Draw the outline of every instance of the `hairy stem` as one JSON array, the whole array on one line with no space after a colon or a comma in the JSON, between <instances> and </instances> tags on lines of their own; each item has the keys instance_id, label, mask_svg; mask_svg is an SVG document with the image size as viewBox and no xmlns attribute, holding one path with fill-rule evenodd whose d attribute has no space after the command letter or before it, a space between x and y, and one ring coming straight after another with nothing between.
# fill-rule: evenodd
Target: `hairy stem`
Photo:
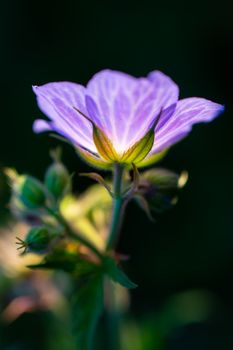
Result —
<instances>
[{"instance_id":1,"label":"hairy stem","mask_svg":"<svg viewBox=\"0 0 233 350\"><path fill-rule=\"evenodd\" d=\"M122 194L122 181L124 168L121 164L117 163L116 162L114 166L113 177L113 201L112 218L107 245L107 250L111 250L114 246L116 242L121 225L122 221L122 209L124 201Z\"/></svg>"},{"instance_id":2,"label":"hairy stem","mask_svg":"<svg viewBox=\"0 0 233 350\"><path fill-rule=\"evenodd\" d=\"M112 215L112 219L109 232L109 236L106 249L108 251L113 249L116 245L120 230L123 218L124 211L127 201L124 197L122 189L124 167L122 164L116 163L114 167L113 176L113 200ZM105 296L107 300L106 307L106 312L108 320L108 349L115 350L120 350L120 323L119 310L117 310L116 297L113 283L110 280L106 279L105 288Z\"/></svg>"}]
</instances>

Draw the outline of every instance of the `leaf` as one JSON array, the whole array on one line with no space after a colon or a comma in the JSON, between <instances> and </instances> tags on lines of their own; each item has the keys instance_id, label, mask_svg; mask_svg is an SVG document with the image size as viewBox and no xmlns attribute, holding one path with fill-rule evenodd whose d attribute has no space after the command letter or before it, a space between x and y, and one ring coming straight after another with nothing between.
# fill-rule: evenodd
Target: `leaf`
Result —
<instances>
[{"instance_id":1,"label":"leaf","mask_svg":"<svg viewBox=\"0 0 233 350\"><path fill-rule=\"evenodd\" d=\"M68 258L68 257L65 259L52 259L48 256L41 261L41 263L31 265L27 265L28 268L33 269L48 269L59 270L63 270L67 272L72 272L75 270L75 266L77 262L75 259Z\"/></svg>"},{"instance_id":2,"label":"leaf","mask_svg":"<svg viewBox=\"0 0 233 350\"><path fill-rule=\"evenodd\" d=\"M137 284L136 284L130 280L128 276L122 270L116 266L115 267L111 272L109 275L111 279L115 282L119 283L121 285L126 288L131 289L137 288Z\"/></svg>"},{"instance_id":3,"label":"leaf","mask_svg":"<svg viewBox=\"0 0 233 350\"><path fill-rule=\"evenodd\" d=\"M111 191L111 189L102 176L96 173L92 172L90 173L81 173L78 175L83 176L84 176L92 179L96 181L104 187L108 191L111 196L113 195Z\"/></svg>"},{"instance_id":4,"label":"leaf","mask_svg":"<svg viewBox=\"0 0 233 350\"><path fill-rule=\"evenodd\" d=\"M136 284L130 280L128 276L119 268L114 260L110 258L106 258L105 263L106 272L113 281L118 283L124 287L129 289L133 289L137 287L137 284Z\"/></svg>"},{"instance_id":5,"label":"leaf","mask_svg":"<svg viewBox=\"0 0 233 350\"><path fill-rule=\"evenodd\" d=\"M76 283L75 290L71 302L72 317L73 327L73 332L76 339L77 349L84 350L90 350L92 343L95 329L99 318L103 308L103 275L100 271L98 273L89 275L88 277L80 280Z\"/></svg>"},{"instance_id":6,"label":"leaf","mask_svg":"<svg viewBox=\"0 0 233 350\"><path fill-rule=\"evenodd\" d=\"M46 269L63 270L67 272L75 274L77 276L82 276L87 274L96 269L96 265L89 262L83 259L79 254L75 253L70 253L66 251L61 249L57 249L48 255L44 257L44 259L38 264L33 265L29 265L26 267L33 269Z\"/></svg>"}]
</instances>

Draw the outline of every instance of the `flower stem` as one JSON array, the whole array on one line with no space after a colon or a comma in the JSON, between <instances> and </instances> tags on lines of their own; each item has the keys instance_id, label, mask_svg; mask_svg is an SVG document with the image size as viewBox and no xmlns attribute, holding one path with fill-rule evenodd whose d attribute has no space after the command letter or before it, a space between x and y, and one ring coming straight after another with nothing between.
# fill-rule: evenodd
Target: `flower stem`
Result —
<instances>
[{"instance_id":1,"label":"flower stem","mask_svg":"<svg viewBox=\"0 0 233 350\"><path fill-rule=\"evenodd\" d=\"M68 235L71 239L75 240L84 245L92 251L96 256L102 260L103 258L103 256L101 252L87 239L84 236L77 232L74 232L70 226L63 217L60 213L54 211L53 209L46 207L46 211L56 219L65 229Z\"/></svg>"},{"instance_id":2,"label":"flower stem","mask_svg":"<svg viewBox=\"0 0 233 350\"><path fill-rule=\"evenodd\" d=\"M119 163L115 163L114 167L113 176L113 203L112 216L112 220L109 233L109 237L107 245L107 250L111 250L115 244L121 225L122 221L122 209L124 201L122 194L122 183L124 167L120 164Z\"/></svg>"},{"instance_id":3,"label":"flower stem","mask_svg":"<svg viewBox=\"0 0 233 350\"><path fill-rule=\"evenodd\" d=\"M116 302L116 294L117 292L113 283L110 279L106 278L105 283L105 300L106 312L107 324L108 336L106 340L107 342L106 347L110 350L119 350L120 348L120 313L117 307Z\"/></svg>"}]
</instances>

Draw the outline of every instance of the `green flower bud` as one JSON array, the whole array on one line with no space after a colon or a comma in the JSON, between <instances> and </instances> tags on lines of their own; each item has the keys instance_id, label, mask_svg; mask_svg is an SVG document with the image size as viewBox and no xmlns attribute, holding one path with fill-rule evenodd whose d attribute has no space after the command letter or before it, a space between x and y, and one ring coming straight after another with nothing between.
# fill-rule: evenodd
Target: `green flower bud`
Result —
<instances>
[{"instance_id":1,"label":"green flower bud","mask_svg":"<svg viewBox=\"0 0 233 350\"><path fill-rule=\"evenodd\" d=\"M51 241L54 237L54 233L52 234L46 227L42 227L38 226L39 227L33 227L28 233L24 242L24 243L26 250L33 251L31 252L41 253L45 251L49 246L51 242Z\"/></svg>"},{"instance_id":2,"label":"green flower bud","mask_svg":"<svg viewBox=\"0 0 233 350\"><path fill-rule=\"evenodd\" d=\"M138 194L139 196L136 198L140 206L141 205L140 201L142 197L145 199L148 204L149 208L153 211L160 213L167 210L177 202L178 197L179 189L183 187L187 181L187 172L183 172L179 175L165 169L158 168L146 171L142 173L140 178Z\"/></svg>"},{"instance_id":3,"label":"green flower bud","mask_svg":"<svg viewBox=\"0 0 233 350\"><path fill-rule=\"evenodd\" d=\"M26 215L31 213L35 217L35 211L33 210L43 207L46 203L47 196L46 195L46 190L42 183L34 177L27 175L19 175L15 169L9 168L5 168L4 171L8 179L9 184L11 188L12 195L11 196L10 205L11 209L15 215L23 218Z\"/></svg>"},{"instance_id":4,"label":"green flower bud","mask_svg":"<svg viewBox=\"0 0 233 350\"><path fill-rule=\"evenodd\" d=\"M45 185L49 191L55 198L56 199L58 199L65 195L69 190L71 186L71 183L70 176L66 168L61 162L57 161L56 161L51 165L50 165L46 172L45 177Z\"/></svg>"},{"instance_id":5,"label":"green flower bud","mask_svg":"<svg viewBox=\"0 0 233 350\"><path fill-rule=\"evenodd\" d=\"M45 205L46 199L46 193L45 189L43 185L40 181L33 177L28 175L19 175L14 169L6 168L5 172L9 179L12 191L12 196L11 201L13 204L17 203L17 207L23 210L31 210L36 209L41 207Z\"/></svg>"},{"instance_id":6,"label":"green flower bud","mask_svg":"<svg viewBox=\"0 0 233 350\"><path fill-rule=\"evenodd\" d=\"M35 178L31 176L25 175L21 175L16 183L13 187L13 189L16 195L28 209L34 209L42 207L45 203L46 199L46 195L42 183Z\"/></svg>"}]
</instances>

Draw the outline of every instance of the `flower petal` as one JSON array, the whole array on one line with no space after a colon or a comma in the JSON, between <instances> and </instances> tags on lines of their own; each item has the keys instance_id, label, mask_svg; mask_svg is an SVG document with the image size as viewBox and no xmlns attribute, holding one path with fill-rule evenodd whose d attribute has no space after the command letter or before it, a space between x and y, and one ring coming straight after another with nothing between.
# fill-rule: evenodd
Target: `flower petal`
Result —
<instances>
[{"instance_id":1,"label":"flower petal","mask_svg":"<svg viewBox=\"0 0 233 350\"><path fill-rule=\"evenodd\" d=\"M37 133L48 131L51 131L52 129L52 128L49 122L46 121L41 119L37 119L39 120L35 120L35 122L33 124L33 130L36 134Z\"/></svg>"},{"instance_id":2,"label":"flower petal","mask_svg":"<svg viewBox=\"0 0 233 350\"><path fill-rule=\"evenodd\" d=\"M105 70L96 74L90 81L87 86L88 96L86 100L86 106L89 114L95 121L108 135L118 153L123 153L135 143L143 137L150 127L152 122L159 113L162 107L166 107L170 104L176 102L178 97L178 87L167 77L159 72L152 72L148 78L135 78L124 73L116 71Z\"/></svg>"},{"instance_id":3,"label":"flower petal","mask_svg":"<svg viewBox=\"0 0 233 350\"><path fill-rule=\"evenodd\" d=\"M159 122L155 131L155 142L150 154L160 152L185 137L191 131L193 124L204 122L209 122L218 116L225 109L222 105L212 102L203 98L192 98L188 98L178 101L176 108L173 114L164 117L165 123L161 117L161 125Z\"/></svg>"},{"instance_id":4,"label":"flower petal","mask_svg":"<svg viewBox=\"0 0 233 350\"><path fill-rule=\"evenodd\" d=\"M97 152L97 151L92 138L92 126L88 121L75 111L73 107L76 107L81 110L84 114L87 113L85 101L85 88L82 86L74 83L64 82L59 82L57 83L51 83L40 86L34 86L33 90L37 96L38 104L40 108L53 122L52 128L56 131L55 129L62 130L62 135L66 134L66 137L76 144L88 149L92 152Z\"/></svg>"},{"instance_id":5,"label":"flower petal","mask_svg":"<svg viewBox=\"0 0 233 350\"><path fill-rule=\"evenodd\" d=\"M169 107L171 104L176 103L179 97L179 89L172 79L163 73L157 70L156 70L149 73L148 78L154 85L157 91L157 97L156 95L157 100L161 103L162 107L165 108Z\"/></svg>"}]
</instances>

